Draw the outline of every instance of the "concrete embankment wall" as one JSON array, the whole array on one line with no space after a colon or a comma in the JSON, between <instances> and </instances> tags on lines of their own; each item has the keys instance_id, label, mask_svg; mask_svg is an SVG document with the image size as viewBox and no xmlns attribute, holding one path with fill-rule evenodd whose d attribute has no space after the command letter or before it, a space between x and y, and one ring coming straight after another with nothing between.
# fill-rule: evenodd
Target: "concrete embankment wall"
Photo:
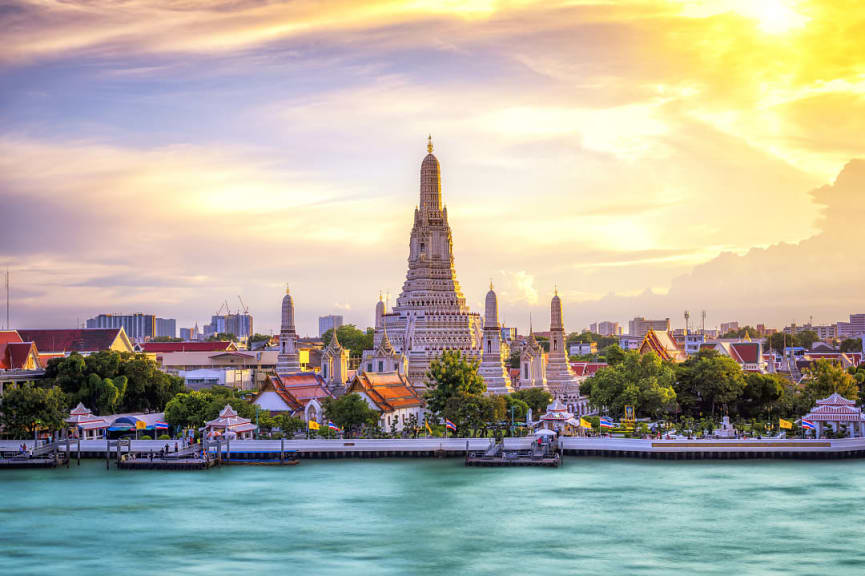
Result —
<instances>
[{"instance_id":1,"label":"concrete embankment wall","mask_svg":"<svg viewBox=\"0 0 865 576\"><path fill-rule=\"evenodd\" d=\"M865 439L815 440L755 440L649 440L606 438L562 438L561 446L565 455L586 456L676 459L809 458L815 459L865 457ZM432 438L431 439L357 440L287 440L283 443L277 440L238 440L230 442L231 455L237 457L279 458L280 451L295 452L302 459L406 457L463 457L468 450L484 450L490 446L490 439ZM104 440L81 441L81 457L86 458L105 458L107 445ZM133 440L131 452L142 453L157 452L167 444L172 451L176 441ZM532 440L528 438L506 439L506 447L510 449L528 448ZM0 450L16 450L21 441L0 441ZM70 450L73 458L77 456L78 442L70 442ZM221 449L225 455L228 448L223 442ZM59 448L65 451L65 442ZM116 449L112 446L112 456Z\"/></svg>"}]
</instances>

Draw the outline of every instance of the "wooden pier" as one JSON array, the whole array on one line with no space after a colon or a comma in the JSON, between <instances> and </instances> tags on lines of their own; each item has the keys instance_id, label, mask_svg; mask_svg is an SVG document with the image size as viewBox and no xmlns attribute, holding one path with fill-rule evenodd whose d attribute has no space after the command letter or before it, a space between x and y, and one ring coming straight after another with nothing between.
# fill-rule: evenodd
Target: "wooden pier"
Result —
<instances>
[{"instance_id":1,"label":"wooden pier","mask_svg":"<svg viewBox=\"0 0 865 576\"><path fill-rule=\"evenodd\" d=\"M30 448L26 452L7 450L0 451L0 469L52 468L62 465L69 466L69 459L68 452L60 448L61 441L57 440ZM68 439L64 446L68 449Z\"/></svg>"},{"instance_id":2,"label":"wooden pier","mask_svg":"<svg viewBox=\"0 0 865 576\"><path fill-rule=\"evenodd\" d=\"M493 443L485 450L470 450L467 442L465 460L465 465L475 467L559 467L561 463L560 453L556 449L555 445L551 444L537 445L533 442L528 443L524 441L507 443L503 441L498 443Z\"/></svg>"}]
</instances>

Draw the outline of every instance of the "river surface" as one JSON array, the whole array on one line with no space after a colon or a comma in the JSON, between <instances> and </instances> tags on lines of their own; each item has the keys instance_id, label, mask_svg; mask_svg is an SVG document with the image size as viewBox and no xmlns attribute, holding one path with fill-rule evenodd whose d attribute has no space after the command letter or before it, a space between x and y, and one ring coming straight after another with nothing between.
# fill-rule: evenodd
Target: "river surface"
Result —
<instances>
[{"instance_id":1,"label":"river surface","mask_svg":"<svg viewBox=\"0 0 865 576\"><path fill-rule=\"evenodd\" d=\"M106 471L101 461L86 461L72 469L0 471L0 574L106 574L129 575L207 574L293 574L302 575L431 574L464 575L545 574L774 574L865 574L865 524L861 513L865 488L865 461L775 461L681 462L616 459L566 458L563 469L466 469L460 459L304 461L296 467L227 467L198 472Z\"/></svg>"}]
</instances>

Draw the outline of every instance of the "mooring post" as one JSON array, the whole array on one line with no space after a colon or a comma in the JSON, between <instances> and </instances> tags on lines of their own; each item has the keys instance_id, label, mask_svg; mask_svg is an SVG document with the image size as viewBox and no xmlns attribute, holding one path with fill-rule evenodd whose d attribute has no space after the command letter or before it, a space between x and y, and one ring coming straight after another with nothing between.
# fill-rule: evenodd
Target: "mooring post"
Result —
<instances>
[{"instance_id":1,"label":"mooring post","mask_svg":"<svg viewBox=\"0 0 865 576\"><path fill-rule=\"evenodd\" d=\"M66 450L65 455L67 468L69 468L71 464L70 465L71 455L71 449L70 440L67 431L66 436Z\"/></svg>"},{"instance_id":2,"label":"mooring post","mask_svg":"<svg viewBox=\"0 0 865 576\"><path fill-rule=\"evenodd\" d=\"M106 433L106 469L109 470L110 468L110 440L108 437L107 430Z\"/></svg>"},{"instance_id":3,"label":"mooring post","mask_svg":"<svg viewBox=\"0 0 865 576\"><path fill-rule=\"evenodd\" d=\"M280 463L283 464L285 463L284 452L284 437L281 438L280 459Z\"/></svg>"},{"instance_id":4,"label":"mooring post","mask_svg":"<svg viewBox=\"0 0 865 576\"><path fill-rule=\"evenodd\" d=\"M227 464L230 464L231 460L230 445L230 437L226 437L226 454Z\"/></svg>"},{"instance_id":5,"label":"mooring post","mask_svg":"<svg viewBox=\"0 0 865 576\"><path fill-rule=\"evenodd\" d=\"M77 465L80 466L81 460L81 442L80 433L77 440Z\"/></svg>"}]
</instances>

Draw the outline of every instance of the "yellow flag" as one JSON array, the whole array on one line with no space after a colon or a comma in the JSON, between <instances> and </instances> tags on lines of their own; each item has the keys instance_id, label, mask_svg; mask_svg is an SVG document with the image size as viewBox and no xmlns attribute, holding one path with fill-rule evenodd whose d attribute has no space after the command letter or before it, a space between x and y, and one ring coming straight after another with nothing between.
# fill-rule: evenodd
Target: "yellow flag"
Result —
<instances>
[{"instance_id":1,"label":"yellow flag","mask_svg":"<svg viewBox=\"0 0 865 576\"><path fill-rule=\"evenodd\" d=\"M146 429L147 426L145 422L141 420L136 420L136 429Z\"/></svg>"},{"instance_id":2,"label":"yellow flag","mask_svg":"<svg viewBox=\"0 0 865 576\"><path fill-rule=\"evenodd\" d=\"M314 430L319 430L320 428L320 424L313 420L309 420L308 425L309 429Z\"/></svg>"},{"instance_id":3,"label":"yellow flag","mask_svg":"<svg viewBox=\"0 0 865 576\"><path fill-rule=\"evenodd\" d=\"M427 430L430 435L434 434L433 433L429 425L428 421L425 421L426 430Z\"/></svg>"},{"instance_id":4,"label":"yellow flag","mask_svg":"<svg viewBox=\"0 0 865 576\"><path fill-rule=\"evenodd\" d=\"M782 419L779 418L779 427L783 429L792 429L792 422Z\"/></svg>"},{"instance_id":5,"label":"yellow flag","mask_svg":"<svg viewBox=\"0 0 865 576\"><path fill-rule=\"evenodd\" d=\"M580 420L580 426L586 428L592 428L592 426L591 422L581 417Z\"/></svg>"}]
</instances>

